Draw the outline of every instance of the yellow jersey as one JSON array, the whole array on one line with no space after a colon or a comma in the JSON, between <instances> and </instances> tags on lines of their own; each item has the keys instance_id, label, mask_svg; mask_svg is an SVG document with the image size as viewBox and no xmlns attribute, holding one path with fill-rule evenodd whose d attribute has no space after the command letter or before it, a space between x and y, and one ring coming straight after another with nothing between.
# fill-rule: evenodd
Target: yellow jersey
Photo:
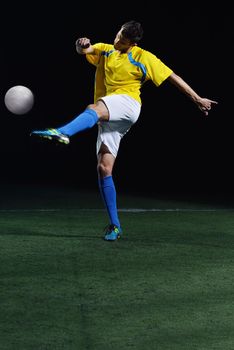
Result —
<instances>
[{"instance_id":1,"label":"yellow jersey","mask_svg":"<svg viewBox=\"0 0 234 350\"><path fill-rule=\"evenodd\" d=\"M128 53L122 53L114 49L114 45L102 43L97 43L91 46L94 48L94 53L86 55L87 60L92 64L96 66L94 93L94 100L95 102L102 97L115 94L126 94L132 97L141 103L140 91L142 86L146 81L151 80L157 87L174 72L152 53L134 45Z\"/></svg>"}]
</instances>

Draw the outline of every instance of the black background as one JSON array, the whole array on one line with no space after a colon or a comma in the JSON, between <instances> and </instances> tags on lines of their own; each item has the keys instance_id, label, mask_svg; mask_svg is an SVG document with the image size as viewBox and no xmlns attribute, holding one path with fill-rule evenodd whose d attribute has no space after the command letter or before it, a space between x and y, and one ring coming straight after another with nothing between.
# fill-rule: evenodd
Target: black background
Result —
<instances>
[{"instance_id":1,"label":"black background","mask_svg":"<svg viewBox=\"0 0 234 350\"><path fill-rule=\"evenodd\" d=\"M62 125L83 111L86 106L93 101L93 92L95 68L75 52L75 42L78 37L87 36L93 42L113 42L116 33L124 22L133 19L140 21L144 29L144 36L139 45L155 54L186 81L202 96L216 100L220 103L213 108L208 117L204 116L190 100L173 86L166 82L158 88L150 82L146 83L142 90L142 112L138 121L122 141L113 174L119 190L124 192L169 193L203 193L233 195L234 191L232 108L232 63L231 54L233 43L232 21L234 13L225 5L206 5L187 2L187 5L153 3L144 2L141 6L130 3L92 3L82 4L76 1L59 4L36 2L11 3L5 4L1 24L2 39L1 72L1 102L0 106L1 124L0 152L1 162L0 183L70 185L89 189L96 188L97 183L96 168L96 127L73 137L68 147L57 147L50 144L34 143L29 136L31 130ZM22 116L14 115L5 108L4 97L7 90L14 85L25 85L33 91L35 98L34 108L27 114Z\"/></svg>"}]
</instances>

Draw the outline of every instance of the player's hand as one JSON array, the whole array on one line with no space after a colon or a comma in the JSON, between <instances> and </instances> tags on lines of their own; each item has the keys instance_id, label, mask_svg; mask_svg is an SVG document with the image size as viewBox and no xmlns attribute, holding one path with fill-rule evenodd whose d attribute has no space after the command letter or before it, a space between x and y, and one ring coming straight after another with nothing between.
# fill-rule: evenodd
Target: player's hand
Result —
<instances>
[{"instance_id":1,"label":"player's hand","mask_svg":"<svg viewBox=\"0 0 234 350\"><path fill-rule=\"evenodd\" d=\"M85 37L81 38L78 38L76 42L76 47L82 49L87 49L90 45L90 39L89 39Z\"/></svg>"},{"instance_id":2,"label":"player's hand","mask_svg":"<svg viewBox=\"0 0 234 350\"><path fill-rule=\"evenodd\" d=\"M213 100L211 100L207 98L202 98L196 103L198 104L198 108L206 115L204 116L207 116L212 107L212 105L214 105L218 104L218 102Z\"/></svg>"}]
</instances>

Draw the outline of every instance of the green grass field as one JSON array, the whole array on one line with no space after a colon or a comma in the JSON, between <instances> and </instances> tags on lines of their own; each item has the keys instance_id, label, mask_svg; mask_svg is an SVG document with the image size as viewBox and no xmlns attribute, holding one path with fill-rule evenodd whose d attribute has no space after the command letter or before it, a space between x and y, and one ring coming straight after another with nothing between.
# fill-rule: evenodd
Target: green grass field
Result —
<instances>
[{"instance_id":1,"label":"green grass field","mask_svg":"<svg viewBox=\"0 0 234 350\"><path fill-rule=\"evenodd\" d=\"M147 198L139 196L119 196L120 217L123 228L123 237L117 242L104 242L103 229L108 222L98 193L87 193L69 189L54 189L30 187L22 188L17 187L3 190L0 207L0 350L118 350L122 349L141 350L234 350L234 210L231 205L226 206L221 203L208 201Z\"/></svg>"}]
</instances>

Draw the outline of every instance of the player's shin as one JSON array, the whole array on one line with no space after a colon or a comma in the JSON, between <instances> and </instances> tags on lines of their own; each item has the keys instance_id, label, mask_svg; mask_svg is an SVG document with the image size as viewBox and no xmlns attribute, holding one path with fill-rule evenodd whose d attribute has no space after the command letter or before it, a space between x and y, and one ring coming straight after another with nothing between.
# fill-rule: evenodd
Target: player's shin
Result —
<instances>
[{"instance_id":1,"label":"player's shin","mask_svg":"<svg viewBox=\"0 0 234 350\"><path fill-rule=\"evenodd\" d=\"M116 191L114 183L112 176L107 176L102 179L99 178L99 188L105 205L110 219L110 224L117 225L115 226L120 227L120 222L118 217L117 204L116 195Z\"/></svg>"},{"instance_id":2,"label":"player's shin","mask_svg":"<svg viewBox=\"0 0 234 350\"><path fill-rule=\"evenodd\" d=\"M58 131L63 134L69 136L71 136L77 133L87 129L91 128L97 123L99 118L98 117L97 112L91 109L86 109L84 112L77 116L77 117L67 124L61 127L57 128Z\"/></svg>"}]
</instances>

